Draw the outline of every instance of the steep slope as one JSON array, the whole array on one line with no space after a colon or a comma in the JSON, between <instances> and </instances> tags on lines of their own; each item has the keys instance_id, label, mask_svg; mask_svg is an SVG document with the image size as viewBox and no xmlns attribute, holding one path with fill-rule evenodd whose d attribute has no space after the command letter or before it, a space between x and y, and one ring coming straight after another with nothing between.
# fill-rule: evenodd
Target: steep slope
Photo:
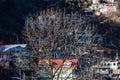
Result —
<instances>
[{"instance_id":1,"label":"steep slope","mask_svg":"<svg viewBox=\"0 0 120 80\"><path fill-rule=\"evenodd\" d=\"M3 42L8 42L8 44L10 39L11 39L14 41L11 42L16 42L13 40L16 40L12 38L15 38L17 34L18 35L20 36L21 35L21 31L24 26L24 20L26 15L30 13L34 13L40 9L42 5L43 7L41 8L44 8L44 7L47 3L48 2L44 2L43 0L1 0L0 3L0 41L1 39L5 41Z\"/></svg>"}]
</instances>

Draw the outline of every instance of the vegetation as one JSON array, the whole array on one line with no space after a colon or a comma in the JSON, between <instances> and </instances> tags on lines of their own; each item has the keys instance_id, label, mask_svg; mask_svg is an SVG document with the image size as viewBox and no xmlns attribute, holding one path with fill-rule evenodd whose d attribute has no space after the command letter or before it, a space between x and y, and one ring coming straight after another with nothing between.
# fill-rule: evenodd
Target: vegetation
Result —
<instances>
[{"instance_id":1,"label":"vegetation","mask_svg":"<svg viewBox=\"0 0 120 80\"><path fill-rule=\"evenodd\" d=\"M30 52L32 51L33 53L31 54L35 53L33 58L30 59L31 63L30 68L31 69L35 70L37 65L34 60L35 59L42 61L43 60L47 60L49 64L50 67L48 69L48 66L43 69L37 69L38 72L38 70L41 72L45 70L46 71L49 73L52 79L56 77L56 75L57 75L57 79L59 79L61 74L59 71L63 70L63 65L62 65L58 68L54 68L54 65L51 60L58 59L59 59L63 60L63 64L67 61L65 60L73 59L69 57L72 55L74 55L74 59L80 59L83 55L90 54L89 51L90 48L91 50L91 46L94 41L93 41L91 37L93 37L96 33L95 28L96 30L95 26L93 26L87 25L89 26L83 25L81 23L81 18L80 14L76 13L74 13L66 14L66 12L59 9L56 10L52 9L48 9L45 11L40 11L40 15L35 16L31 16L27 17L25 27L23 32L24 38L29 47ZM79 64L79 69L81 69L85 70L85 68L89 68L89 66L83 67L84 65L81 61L81 64ZM79 38L80 42L78 44L78 35L84 35L83 37ZM88 74L85 75L84 78L93 78ZM78 80L83 78L79 77L77 77ZM86 62L86 64L91 64ZM53 70L54 70L54 72L50 72ZM89 52L84 53L86 51L87 51ZM83 73L81 72L81 74L85 74ZM85 32L89 31L88 32L88 33ZM81 33L84 32L83 34ZM57 73L58 73L60 74L56 74ZM66 79L68 78L67 76ZM72 74L71 72L70 74ZM60 56L61 55L63 56Z\"/></svg>"},{"instance_id":2,"label":"vegetation","mask_svg":"<svg viewBox=\"0 0 120 80\"><path fill-rule=\"evenodd\" d=\"M18 40L19 40L21 44L22 42L23 41L28 44L29 51L31 52L32 57L26 59L31 63L29 64L27 63L22 65L22 63L16 64L15 64L17 68L18 73L22 73L18 71L23 71L26 69L26 68L35 72L35 74L32 74L32 79L35 77L42 77L40 76L42 75L37 73L42 73L43 71L49 73L51 79L55 78L57 72L58 72L57 77L58 80L60 77L61 71L65 62L69 59L71 55L74 55L74 59L75 58L79 60L79 68L77 65L77 68L81 69L81 73L77 79L80 80L84 80L81 78L87 78L91 79L93 75L91 75L90 68L89 68L92 64L92 62L91 57L96 56L94 53L98 48L99 46L99 49L103 49L102 54L105 50L107 48L111 50L118 51L120 47L120 37L119 33L120 29L119 24L120 18L119 12L114 14L106 15L108 16L99 17L99 21L93 21L93 23L89 22L92 23L88 25L82 25L84 24L88 24L83 22L84 21L82 16L81 15L81 10L87 7L92 3L87 0L35 0L11 0L13 1L7 0L1 0L0 3L1 7L0 8L0 14L1 18L0 23L0 40L5 40L3 41L8 43L6 44L13 43L19 43ZM55 68L54 65L55 65L53 61L50 61L55 58L60 59L57 57L58 53L63 55L59 58L63 61L61 66L59 68ZM105 43L101 45L102 42L97 42L95 41L95 37L96 33L104 35L103 36L104 42ZM40 67L38 69L38 61L41 60L45 60L49 61L47 66L45 65L44 69ZM25 76L27 75L23 72L21 78L30 80L29 79L30 76ZM120 8L120 1L118 1L118 8ZM87 73L83 73L83 72L88 69L89 70ZM100 58L98 59L102 59L103 56L101 56L97 55ZM85 60L85 65L80 62L84 62ZM91 24L95 24L98 26L91 25ZM88 36L90 37L88 37L82 35L85 35L84 34ZM82 37L78 35L80 35L84 36ZM95 20L97 20L96 18L95 16ZM65 78L69 78L69 76ZM24 41L23 37L24 35ZM55 70L55 72L52 71Z\"/></svg>"},{"instance_id":3,"label":"vegetation","mask_svg":"<svg viewBox=\"0 0 120 80\"><path fill-rule=\"evenodd\" d=\"M103 27L105 28L101 28L101 32L103 29L104 33L103 34L107 40L106 40L108 44L106 45L110 47L108 48L110 48L114 49L119 50L120 46L120 44L118 43L120 39L120 38L119 34L118 36L120 28L120 23L119 25L120 21L120 19L119 10L118 12L112 13L105 16L104 17L102 20L104 23L104 25L103 23L101 27L105 26ZM113 36L110 36L111 35Z\"/></svg>"},{"instance_id":4,"label":"vegetation","mask_svg":"<svg viewBox=\"0 0 120 80\"><path fill-rule=\"evenodd\" d=\"M54 0L29 0L30 1L26 0L11 0L13 1L7 0L1 0L0 3L0 27L1 25L0 30L0 40L1 40L5 41L3 42L7 44L8 43L16 43L17 36L21 36L22 36L21 32L24 26L24 22L27 15L32 14L30 13L34 14L39 11L43 9L45 9L49 7L57 7L62 8L66 7L67 9L67 6L63 6L68 4L65 4L64 0L63 1L59 0L60 1ZM24 40L20 37L19 38L20 42L21 42ZM5 36L7 37L4 37Z\"/></svg>"}]
</instances>

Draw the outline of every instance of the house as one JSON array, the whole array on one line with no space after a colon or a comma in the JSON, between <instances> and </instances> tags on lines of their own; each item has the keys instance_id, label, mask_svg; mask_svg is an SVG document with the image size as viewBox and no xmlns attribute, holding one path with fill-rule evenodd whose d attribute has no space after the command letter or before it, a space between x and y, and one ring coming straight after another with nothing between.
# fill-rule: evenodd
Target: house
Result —
<instances>
[{"instance_id":1,"label":"house","mask_svg":"<svg viewBox=\"0 0 120 80\"><path fill-rule=\"evenodd\" d=\"M16 44L12 45L1 45L0 48L0 54L1 52L0 57L0 66L6 68L4 67L8 68L9 66L9 62L11 61L11 57L14 56L18 56L19 55L20 56L21 55L21 51L26 47L26 44Z\"/></svg>"},{"instance_id":2,"label":"house","mask_svg":"<svg viewBox=\"0 0 120 80\"><path fill-rule=\"evenodd\" d=\"M77 71L78 63L77 65L78 61L77 59L69 59L68 61L68 59L64 61L63 59L55 59L53 60L48 61L50 60L40 60L38 64L39 68L41 68L45 69L46 68L52 71L53 71L54 78L52 79L55 80L65 80L67 77L67 80L75 80L76 77L77 79L77 75L75 71L76 69ZM52 65L52 69L50 66L50 62ZM41 73L42 75L43 78L43 73ZM59 79L57 79L58 77L59 74ZM46 74L47 75L48 75L47 71Z\"/></svg>"},{"instance_id":3,"label":"house","mask_svg":"<svg viewBox=\"0 0 120 80\"><path fill-rule=\"evenodd\" d=\"M7 52L16 50L20 50L26 47L26 44L13 44L11 45L4 45L0 46L0 52L4 52L2 53Z\"/></svg>"},{"instance_id":4,"label":"house","mask_svg":"<svg viewBox=\"0 0 120 80\"><path fill-rule=\"evenodd\" d=\"M100 2L105 2L110 3L114 3L118 0L100 0Z\"/></svg>"},{"instance_id":5,"label":"house","mask_svg":"<svg viewBox=\"0 0 120 80\"><path fill-rule=\"evenodd\" d=\"M115 12L117 11L117 7L116 4L112 3L108 4L105 4L100 10L100 11L102 14L106 14L110 13Z\"/></svg>"},{"instance_id":6,"label":"house","mask_svg":"<svg viewBox=\"0 0 120 80\"><path fill-rule=\"evenodd\" d=\"M104 14L107 14L109 12L116 12L117 7L116 4L116 0L92 0L92 3L90 7L91 10L99 11Z\"/></svg>"},{"instance_id":7,"label":"house","mask_svg":"<svg viewBox=\"0 0 120 80\"><path fill-rule=\"evenodd\" d=\"M95 3L103 2L102 3L108 2L106 3L114 3L118 0L92 0L93 5Z\"/></svg>"},{"instance_id":8,"label":"house","mask_svg":"<svg viewBox=\"0 0 120 80\"><path fill-rule=\"evenodd\" d=\"M112 73L113 74L120 74L120 62L118 61L112 61L108 60L110 61L103 61L99 64L101 65L95 65L91 67L94 71L95 69L95 73L106 74Z\"/></svg>"},{"instance_id":9,"label":"house","mask_svg":"<svg viewBox=\"0 0 120 80\"><path fill-rule=\"evenodd\" d=\"M105 68L110 68L114 70L118 69L119 66L118 65L119 62L117 61L103 61L102 63L101 61L101 66Z\"/></svg>"},{"instance_id":10,"label":"house","mask_svg":"<svg viewBox=\"0 0 120 80\"><path fill-rule=\"evenodd\" d=\"M91 10L96 10L94 11L98 10L104 6L104 3L98 3L100 2L96 3L93 3L90 7Z\"/></svg>"},{"instance_id":11,"label":"house","mask_svg":"<svg viewBox=\"0 0 120 80\"><path fill-rule=\"evenodd\" d=\"M117 11L117 7L115 2L114 1L110 3L106 3L94 2L89 8L92 10L94 10L103 14L108 14L109 13L116 12Z\"/></svg>"},{"instance_id":12,"label":"house","mask_svg":"<svg viewBox=\"0 0 120 80\"><path fill-rule=\"evenodd\" d=\"M27 44L13 44L11 45L1 45L0 47L0 51L2 54L6 53L15 55L13 54L18 53L19 53L24 49L26 48Z\"/></svg>"},{"instance_id":13,"label":"house","mask_svg":"<svg viewBox=\"0 0 120 80\"><path fill-rule=\"evenodd\" d=\"M99 0L92 0L93 5L95 3L99 3Z\"/></svg>"}]
</instances>

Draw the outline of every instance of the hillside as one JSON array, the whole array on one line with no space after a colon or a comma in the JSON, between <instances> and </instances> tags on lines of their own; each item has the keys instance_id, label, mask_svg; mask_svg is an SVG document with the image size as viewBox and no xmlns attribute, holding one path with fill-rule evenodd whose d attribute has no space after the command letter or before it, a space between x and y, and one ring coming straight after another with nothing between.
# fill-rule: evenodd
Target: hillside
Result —
<instances>
[{"instance_id":1,"label":"hillside","mask_svg":"<svg viewBox=\"0 0 120 80\"><path fill-rule=\"evenodd\" d=\"M14 39L16 35L21 35L21 31L24 26L25 16L29 14L30 13L34 13L38 11L39 10L41 9L39 8L45 8L43 7L47 5L47 2L46 2L42 0L11 0L13 1L9 0L4 0L0 1L0 40L4 40L5 43L9 43L10 38L11 39L13 43L14 41L13 37Z\"/></svg>"},{"instance_id":2,"label":"hillside","mask_svg":"<svg viewBox=\"0 0 120 80\"><path fill-rule=\"evenodd\" d=\"M21 32L24 26L25 20L26 15L29 15L30 13L34 14L39 12L41 10L45 9L49 7L56 7L57 4L57 7L62 8L67 7L65 8L70 9L70 7L74 8L78 7L73 5L67 4L65 4L65 2L61 0L58 1L58 0L29 0L1 0L0 3L0 40L3 40L5 44L10 43L16 43L19 38L20 43L21 41L22 43L22 36ZM114 25L110 23L105 23L105 24L100 26L99 29L100 34L104 34L102 35L105 36L106 42L106 44L114 44L118 46L116 47L120 47L120 43L119 45L118 43L120 39L120 35L119 37L120 32L118 31L120 31L120 27L114 27ZM116 25L117 25L117 23L113 23ZM76 4L75 2L74 4Z\"/></svg>"}]
</instances>

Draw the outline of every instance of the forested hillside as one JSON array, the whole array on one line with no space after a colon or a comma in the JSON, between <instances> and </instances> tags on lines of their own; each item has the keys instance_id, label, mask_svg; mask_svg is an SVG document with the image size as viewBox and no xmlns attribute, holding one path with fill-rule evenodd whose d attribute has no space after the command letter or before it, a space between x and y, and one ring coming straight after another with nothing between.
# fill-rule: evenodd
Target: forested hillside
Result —
<instances>
[{"instance_id":1,"label":"forested hillside","mask_svg":"<svg viewBox=\"0 0 120 80\"><path fill-rule=\"evenodd\" d=\"M30 13L35 14L39 12L41 10L52 7L58 8L57 7L64 9L64 6L66 9L70 9L67 11L74 9L79 9L80 11L81 7L85 7L89 5L88 4L84 4L83 0L78 0L80 4L79 4L76 2L71 3L73 4L69 3L71 4L66 4L64 0L1 0L0 3L0 40L3 40L5 44L10 43L17 43L17 40L22 42L22 36L21 32L24 26L26 16L30 14ZM99 27L99 30L100 34L103 34L107 40L106 44L108 44L109 43L114 45L114 44L118 45L116 47L120 46L118 43L120 39L119 32L120 29L118 24L118 27L113 27L115 26L110 24L112 23L105 23L105 24ZM84 0L86 1L88 0Z\"/></svg>"},{"instance_id":2,"label":"forested hillside","mask_svg":"<svg viewBox=\"0 0 120 80\"><path fill-rule=\"evenodd\" d=\"M66 2L63 0L1 0L0 3L0 40L2 40L6 43L14 43L16 42L16 38L18 38L17 36L21 36L21 31L24 26L25 18L25 17L31 13L33 14L37 13L41 10L52 7L56 7L57 4L57 7L63 8L68 5L63 4ZM18 37L20 38L22 37ZM20 40L22 39L18 39Z\"/></svg>"}]
</instances>

